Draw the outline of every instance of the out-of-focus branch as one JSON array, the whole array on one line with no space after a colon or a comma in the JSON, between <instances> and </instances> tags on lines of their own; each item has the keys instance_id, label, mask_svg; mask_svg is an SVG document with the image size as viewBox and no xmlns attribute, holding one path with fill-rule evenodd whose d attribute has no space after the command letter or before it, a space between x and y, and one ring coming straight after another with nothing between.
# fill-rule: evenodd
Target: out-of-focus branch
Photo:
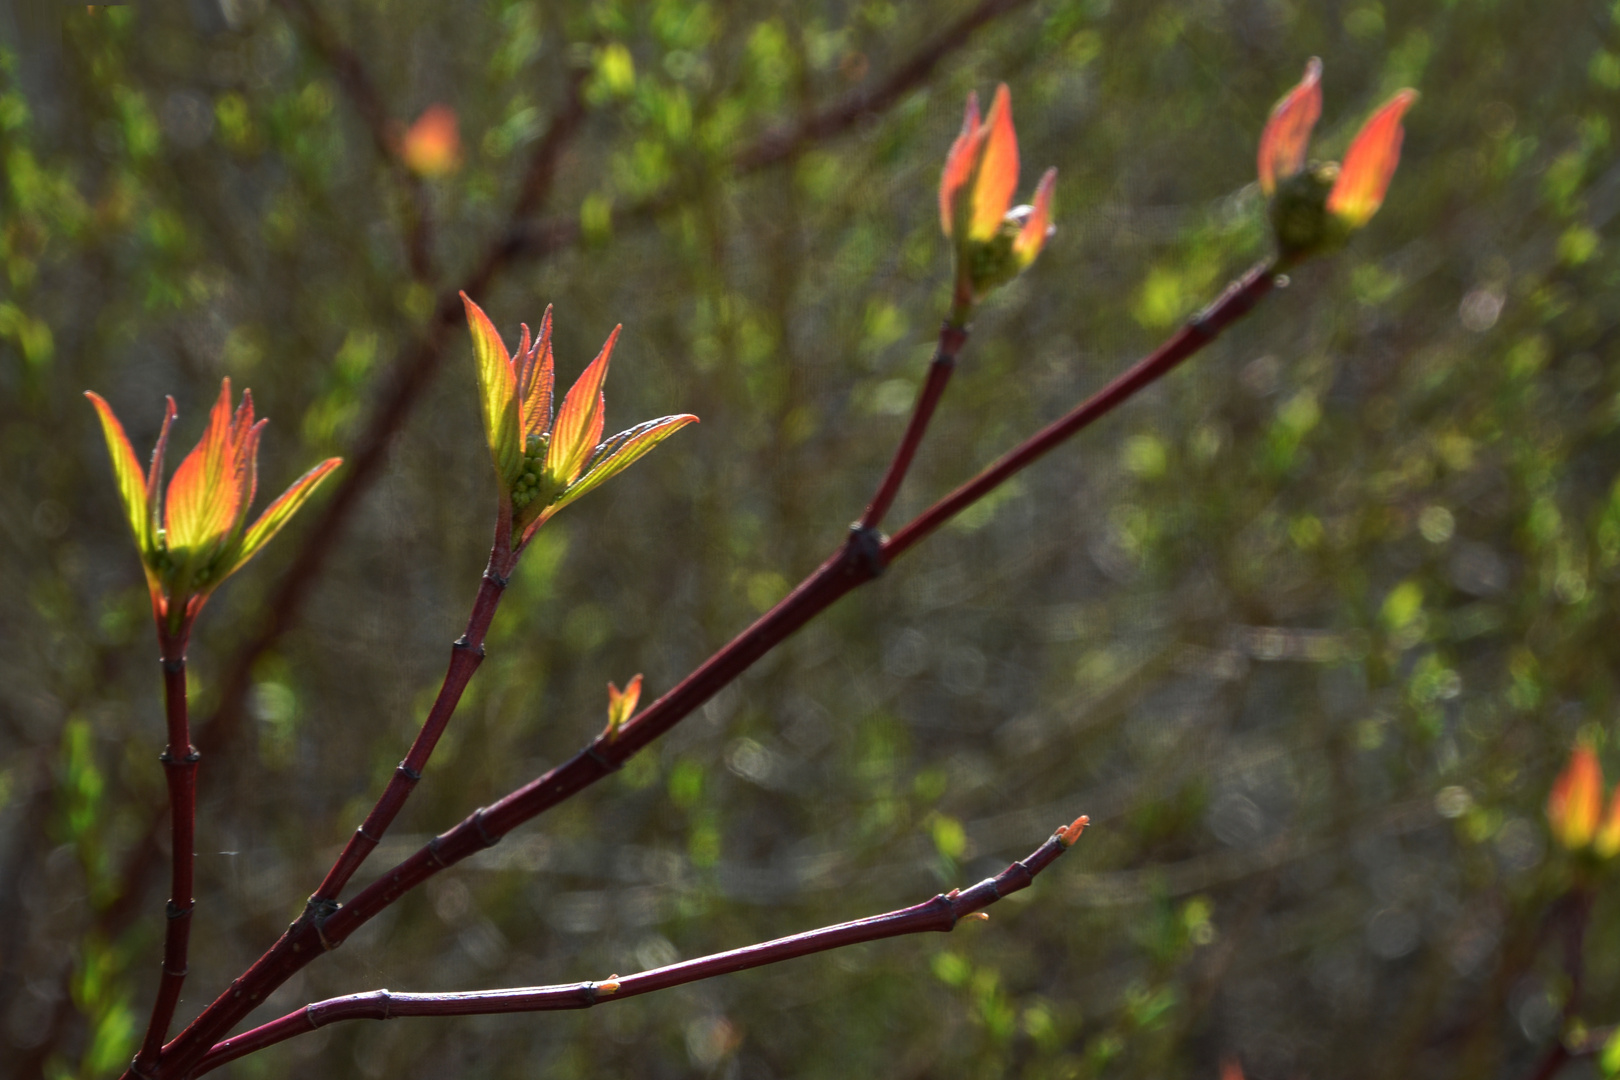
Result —
<instances>
[{"instance_id":1,"label":"out-of-focus branch","mask_svg":"<svg viewBox=\"0 0 1620 1080\"><path fill-rule=\"evenodd\" d=\"M289 17L305 28L305 39L331 69L369 132L379 154L388 164L408 203L408 213L405 238L408 261L413 278L425 284L434 278L431 237L431 216L426 190L420 179L405 168L397 152L395 125L398 121L389 115L386 105L360 56L342 40L320 10L307 0L276 0Z\"/></svg>"},{"instance_id":2,"label":"out-of-focus branch","mask_svg":"<svg viewBox=\"0 0 1620 1080\"><path fill-rule=\"evenodd\" d=\"M834 104L799 120L771 128L732 155L730 166L735 175L745 175L790 160L811 147L843 135L863 121L884 113L927 80L944 60L965 46L978 30L995 19L1027 5L1030 0L985 0L881 80L853 91ZM577 243L583 232L576 215L517 225L506 242L513 253L537 258ZM680 204L680 200L667 192L662 192L614 211L611 219L615 228L647 221Z\"/></svg>"},{"instance_id":3,"label":"out-of-focus branch","mask_svg":"<svg viewBox=\"0 0 1620 1080\"><path fill-rule=\"evenodd\" d=\"M584 1009L718 976L865 942L922 932L949 932L963 919L1026 887L1079 838L1090 819L1083 816L1059 830L1033 853L1003 871L965 890L955 890L907 908L678 963L628 976L569 984L454 993L400 993L382 990L319 1001L212 1047L192 1074L198 1075L263 1048L339 1021L362 1019L385 1020L399 1017L485 1015Z\"/></svg>"},{"instance_id":4,"label":"out-of-focus branch","mask_svg":"<svg viewBox=\"0 0 1620 1080\"><path fill-rule=\"evenodd\" d=\"M736 171L744 174L793 158L812 145L849 131L863 120L885 112L926 81L942 61L965 46L975 32L997 18L1027 5L1030 0L984 0L879 82L854 91L834 105L789 125L773 129L759 138L734 158Z\"/></svg>"}]
</instances>

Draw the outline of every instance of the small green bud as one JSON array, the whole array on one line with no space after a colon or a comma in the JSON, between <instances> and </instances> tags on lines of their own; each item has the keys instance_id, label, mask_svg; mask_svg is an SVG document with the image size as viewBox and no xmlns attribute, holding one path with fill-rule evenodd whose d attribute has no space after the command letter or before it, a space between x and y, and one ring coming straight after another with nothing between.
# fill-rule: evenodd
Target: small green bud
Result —
<instances>
[{"instance_id":1,"label":"small green bud","mask_svg":"<svg viewBox=\"0 0 1620 1080\"><path fill-rule=\"evenodd\" d=\"M1338 165L1332 162L1311 165L1278 183L1270 208L1270 214L1279 249L1285 261L1294 261L1340 246L1348 237L1348 231L1327 209L1327 202L1339 173Z\"/></svg>"}]
</instances>

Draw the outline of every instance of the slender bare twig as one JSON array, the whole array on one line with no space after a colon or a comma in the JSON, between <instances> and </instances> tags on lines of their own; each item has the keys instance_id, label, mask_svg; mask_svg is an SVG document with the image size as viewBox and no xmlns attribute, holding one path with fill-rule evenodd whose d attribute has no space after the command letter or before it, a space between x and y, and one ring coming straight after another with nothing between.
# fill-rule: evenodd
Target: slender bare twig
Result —
<instances>
[{"instance_id":1,"label":"slender bare twig","mask_svg":"<svg viewBox=\"0 0 1620 1080\"><path fill-rule=\"evenodd\" d=\"M1090 820L1084 816L1059 829L1032 854L966 890L954 890L913 906L625 976L610 975L607 980L557 985L454 993L403 993L379 990L317 1002L212 1047L193 1072L196 1076L258 1050L339 1021L361 1019L388 1020L396 1017L485 1015L582 1009L858 943L923 932L949 932L963 919L1032 884L1035 877L1074 844Z\"/></svg>"},{"instance_id":2,"label":"slender bare twig","mask_svg":"<svg viewBox=\"0 0 1620 1080\"><path fill-rule=\"evenodd\" d=\"M187 699L186 634L172 635L160 628L160 662L162 667L168 745L161 756L169 793L171 828L171 892L166 911L167 917L164 953L159 985L146 1034L132 1068L143 1076L156 1065L176 1008L188 968L189 933L194 905L193 873L195 852L196 773L199 756L190 739Z\"/></svg>"},{"instance_id":3,"label":"slender bare twig","mask_svg":"<svg viewBox=\"0 0 1620 1080\"><path fill-rule=\"evenodd\" d=\"M270 993L322 952L337 947L356 930L411 889L464 858L499 842L511 830L616 771L627 759L688 716L780 642L848 592L876 578L888 563L1016 473L1212 342L1226 327L1250 311L1274 287L1273 264L1258 264L1163 345L1061 419L1024 441L976 478L930 507L886 542L874 530L855 527L846 543L779 603L660 698L620 728L602 733L572 758L443 833L333 911L308 908L258 960L166 1047L160 1068L163 1075L186 1076L216 1042Z\"/></svg>"},{"instance_id":4,"label":"slender bare twig","mask_svg":"<svg viewBox=\"0 0 1620 1080\"><path fill-rule=\"evenodd\" d=\"M859 524L861 529L877 529L898 493L938 402L942 396L954 370L956 357L967 337L968 329L947 321L942 326L936 351L906 430L885 475Z\"/></svg>"},{"instance_id":5,"label":"slender bare twig","mask_svg":"<svg viewBox=\"0 0 1620 1080\"><path fill-rule=\"evenodd\" d=\"M335 907L344 887L375 848L421 778L433 750L458 705L464 690L484 658L484 641L517 559L511 548L510 519L503 515L497 525L494 544L463 636L453 643L451 658L439 692L408 754L396 769L382 795L310 899L311 905Z\"/></svg>"},{"instance_id":6,"label":"slender bare twig","mask_svg":"<svg viewBox=\"0 0 1620 1080\"><path fill-rule=\"evenodd\" d=\"M1231 284L1220 298L1193 319L1155 352L1143 358L1087 401L1026 440L898 531L884 546L886 559L892 560L1019 471L1102 416L1206 346L1229 325L1244 315L1275 287L1276 264L1269 262L1254 266L1243 278Z\"/></svg>"}]
</instances>

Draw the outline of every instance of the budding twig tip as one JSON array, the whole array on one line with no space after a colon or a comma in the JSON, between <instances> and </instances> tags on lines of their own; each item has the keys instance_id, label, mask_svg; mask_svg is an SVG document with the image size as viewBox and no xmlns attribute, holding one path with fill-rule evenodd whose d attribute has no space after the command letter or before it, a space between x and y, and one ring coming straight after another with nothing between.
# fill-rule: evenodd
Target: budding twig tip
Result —
<instances>
[{"instance_id":1,"label":"budding twig tip","mask_svg":"<svg viewBox=\"0 0 1620 1080\"><path fill-rule=\"evenodd\" d=\"M1059 827L1056 833L1057 837L1066 846L1072 846L1080 837L1090 822L1089 816L1081 815L1068 825Z\"/></svg>"}]
</instances>

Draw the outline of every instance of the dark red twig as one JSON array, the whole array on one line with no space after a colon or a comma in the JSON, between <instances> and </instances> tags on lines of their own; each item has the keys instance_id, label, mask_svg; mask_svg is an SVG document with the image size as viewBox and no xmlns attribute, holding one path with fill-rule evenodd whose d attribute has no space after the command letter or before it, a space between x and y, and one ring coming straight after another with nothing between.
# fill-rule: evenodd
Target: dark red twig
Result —
<instances>
[{"instance_id":1,"label":"dark red twig","mask_svg":"<svg viewBox=\"0 0 1620 1080\"><path fill-rule=\"evenodd\" d=\"M868 529L855 528L844 545L771 610L617 732L601 734L575 756L445 832L356 894L352 901L329 913L309 908L288 931L165 1049L163 1075L185 1076L220 1039L270 993L324 950L332 949L403 894L449 866L496 843L510 831L617 770L632 755L684 719L776 645L850 591L877 577L889 562L1005 480L1213 341L1222 330L1251 310L1274 286L1272 263L1256 266L1154 353L1140 361L1074 411L1020 444L980 476L930 507L887 542Z\"/></svg>"},{"instance_id":2,"label":"dark red twig","mask_svg":"<svg viewBox=\"0 0 1620 1080\"><path fill-rule=\"evenodd\" d=\"M909 423L889 467L859 524L862 529L877 529L898 493L939 401L954 371L956 358L967 338L968 328L947 322L942 325L935 353Z\"/></svg>"},{"instance_id":3,"label":"dark red twig","mask_svg":"<svg viewBox=\"0 0 1620 1080\"><path fill-rule=\"evenodd\" d=\"M257 1050L340 1021L364 1019L385 1020L399 1017L485 1015L582 1009L858 943L923 932L950 932L959 921L1026 887L1078 839L1089 819L1084 817L1058 831L1028 857L966 890L954 890L913 906L622 977L560 985L451 993L403 993L379 990L320 1001L211 1047L192 1075L198 1075Z\"/></svg>"},{"instance_id":4,"label":"dark red twig","mask_svg":"<svg viewBox=\"0 0 1620 1080\"><path fill-rule=\"evenodd\" d=\"M160 759L164 766L170 802L172 875L161 976L148 1027L132 1068L139 1073L149 1072L157 1063L176 1008L188 968L189 933L194 905L193 870L194 866L197 750L191 745L187 701L186 634L172 635L160 630L160 658L164 689L167 745Z\"/></svg>"},{"instance_id":5,"label":"dark red twig","mask_svg":"<svg viewBox=\"0 0 1620 1080\"><path fill-rule=\"evenodd\" d=\"M980 474L934 504L902 528L884 544L885 561L892 561L1006 480L1119 405L1212 342L1225 328L1248 312L1275 286L1276 264L1269 262L1254 267L1152 354L1143 358L1078 407L1013 448Z\"/></svg>"},{"instance_id":6,"label":"dark red twig","mask_svg":"<svg viewBox=\"0 0 1620 1080\"><path fill-rule=\"evenodd\" d=\"M510 521L503 518L504 530L499 528L464 634L452 645L451 658L439 692L405 759L397 767L381 797L346 846L309 902L313 905L335 905L345 885L373 851L421 778L429 759L471 679L484 658L484 641L516 560L510 548Z\"/></svg>"}]
</instances>

